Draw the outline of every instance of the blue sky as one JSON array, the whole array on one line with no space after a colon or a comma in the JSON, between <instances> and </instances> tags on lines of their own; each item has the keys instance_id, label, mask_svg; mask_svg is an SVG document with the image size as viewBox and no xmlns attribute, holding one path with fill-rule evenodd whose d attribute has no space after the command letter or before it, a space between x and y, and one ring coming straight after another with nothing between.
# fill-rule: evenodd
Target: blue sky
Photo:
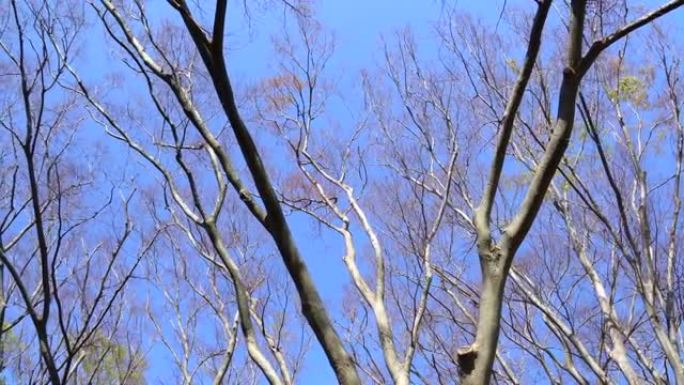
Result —
<instances>
[{"instance_id":1,"label":"blue sky","mask_svg":"<svg viewBox=\"0 0 684 385\"><path fill-rule=\"evenodd\" d=\"M335 33L336 47L329 71L339 75L348 87L355 87L359 70L380 65L383 59L382 43L384 38L391 44L394 32L410 26L421 50L434 50L437 46L433 32L434 25L441 13L443 0L358 0L336 1L319 1L316 10L317 18L327 30ZM330 305L333 319L342 297L341 289L347 281L347 273L338 255L341 249L338 239L327 239L322 242L309 242L311 234L299 224L296 218L289 218L320 291ZM234 79L252 79L260 77L272 70L275 63L270 62L269 30L278 30L280 26L269 25L269 20L256 20L251 42L242 46L229 62ZM315 340L299 382L306 385L323 385L336 383L333 373ZM462 10L492 24L496 22L503 6L515 8L522 2L511 0L507 1L499 0L483 1L467 0L456 2ZM655 6L662 1L651 1L649 6ZM636 12L631 16L636 17Z\"/></svg>"},{"instance_id":2,"label":"blue sky","mask_svg":"<svg viewBox=\"0 0 684 385\"><path fill-rule=\"evenodd\" d=\"M359 69L379 63L383 55L381 37L390 35L395 31L407 26L414 27L420 35L428 35L432 24L439 16L441 4L437 1L425 1L419 6L417 1L403 0L391 0L369 1L352 0L348 1L322 1L317 5L317 18L327 30L335 35L336 49L330 64L330 70L340 74L351 88L358 79ZM333 318L339 313L343 287L347 281L348 274L341 260L342 246L338 238L326 239L321 242L309 242L310 232L299 224L297 218L289 218L296 237L316 282L330 308ZM273 70L276 63L269 61L270 44L270 35L279 31L281 26L267 23L272 20L254 20L252 43L243 46L229 63L233 78L239 82L241 78L258 78ZM337 383L332 370L318 344L313 340L312 347L299 381L305 385L324 385Z\"/></svg>"},{"instance_id":3,"label":"blue sky","mask_svg":"<svg viewBox=\"0 0 684 385\"><path fill-rule=\"evenodd\" d=\"M352 94L360 94L358 89L359 71L365 68L372 69L383 61L383 37L389 43L394 42L394 33L407 27L411 28L421 49L427 50L436 49L433 31L434 25L440 16L443 4L441 0L384 0L364 1L360 0L332 1L318 1L316 8L316 17L326 30L334 34L336 46L328 71L341 79ZM238 42L237 47L230 53L229 65L233 81L238 84L251 81L273 73L276 65L271 56L271 36L280 32L281 28L276 19L255 16L251 21L251 30L239 25L232 30L233 38ZM342 290L348 279L348 274L341 260L343 248L338 238L324 239L320 242L310 242L311 232L303 227L297 217L290 217L289 221L321 293L329 305L333 318L340 309ZM313 341L312 348L298 382L305 385L324 385L337 383L332 370L319 346ZM497 0L488 2L480 1L459 2L463 9L486 20L498 17L502 1ZM239 24L245 20L234 20Z\"/></svg>"},{"instance_id":4,"label":"blue sky","mask_svg":"<svg viewBox=\"0 0 684 385\"><path fill-rule=\"evenodd\" d=\"M445 0L324 0L316 2L315 13L325 30L335 35L336 49L327 71L341 84L341 92L353 98L359 94L359 71L364 68L373 69L383 65L383 38L391 44L395 39L394 32L411 27L421 52L435 52L438 46L433 33L434 23L440 16ZM255 11L248 27L241 11L231 11L227 55L232 78L237 87L248 86L259 79L273 75L277 69L277 60L272 53L271 39L282 32L282 14L272 9L265 15ZM330 309L333 319L342 319L338 314L344 288L348 281L348 274L341 261L342 247L338 238L330 236L319 236L299 217L294 215L289 218L298 243L318 286ZM109 50L111 42L95 37L86 44L83 62L77 63L87 82L98 82L102 72L94 70L101 67L110 70L122 63L110 61L111 57L101 53ZM298 383L315 385L336 384L335 376L314 338L311 351L301 372ZM519 4L531 5L532 1L506 0L493 0L487 1L464 0L456 2L462 11L472 14L493 25L500 14L502 6L514 7ZM148 373L151 385L161 383L174 368L166 359L163 347L158 344L149 355L150 369ZM177 17L162 0L150 4L150 13L154 18ZM114 98L132 97L139 92L146 93L131 82L112 92ZM121 145L113 144L113 154L108 155L123 162ZM334 110L328 112L343 122L346 112ZM87 138L95 141L102 138L97 134ZM663 3L661 1L649 1L649 6ZM680 12L674 19L682 19L684 13ZM274 258L272 263L281 264L279 258ZM254 125L254 132L262 128ZM94 29L102 28L96 23Z\"/></svg>"},{"instance_id":5,"label":"blue sky","mask_svg":"<svg viewBox=\"0 0 684 385\"><path fill-rule=\"evenodd\" d=\"M342 1L329 0L318 2L315 9L317 18L326 29L335 35L336 49L330 64L329 72L335 73L351 93L358 92L354 87L358 86L359 70L366 68L373 68L383 60L382 37L392 43L394 32L410 26L421 50L434 50L437 46L433 34L434 22L439 18L443 5L441 0L350 0ZM274 15L264 16L255 13L248 28L241 12L232 12L229 26L228 61L233 81L238 87L272 74L277 65L272 55L271 37L279 34L282 29L282 17ZM342 295L342 289L346 283L348 275L341 261L341 248L338 238L321 239L317 242L310 242L311 233L296 216L290 219L296 237L322 295L330 305L332 316L336 317ZM315 340L299 380L302 385L324 385L337 383L324 355ZM463 11L471 13L494 24L500 13L505 0L480 1L471 0L457 2ZM166 372L158 356L150 358L150 378ZM510 7L519 2L509 0L506 6Z\"/></svg>"}]
</instances>

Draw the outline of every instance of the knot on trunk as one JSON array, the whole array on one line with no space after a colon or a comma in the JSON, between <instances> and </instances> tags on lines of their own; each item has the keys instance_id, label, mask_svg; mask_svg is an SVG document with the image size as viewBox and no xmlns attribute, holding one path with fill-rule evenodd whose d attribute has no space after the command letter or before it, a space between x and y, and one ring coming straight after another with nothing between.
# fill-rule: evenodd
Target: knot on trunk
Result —
<instances>
[{"instance_id":1,"label":"knot on trunk","mask_svg":"<svg viewBox=\"0 0 684 385\"><path fill-rule=\"evenodd\" d=\"M459 367L459 373L462 377L470 374L474 370L475 364L478 354L476 347L471 345L467 347L462 348L457 351L457 360Z\"/></svg>"}]
</instances>

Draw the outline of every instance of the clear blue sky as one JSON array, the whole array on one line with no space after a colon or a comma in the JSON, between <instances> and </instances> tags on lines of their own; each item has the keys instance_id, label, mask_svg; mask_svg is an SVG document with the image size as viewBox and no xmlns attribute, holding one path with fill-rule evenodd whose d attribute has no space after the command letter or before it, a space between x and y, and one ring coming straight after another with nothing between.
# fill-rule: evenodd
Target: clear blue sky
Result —
<instances>
[{"instance_id":1,"label":"clear blue sky","mask_svg":"<svg viewBox=\"0 0 684 385\"><path fill-rule=\"evenodd\" d=\"M420 49L429 51L436 48L433 30L435 22L440 16L444 0L329 0L317 2L317 17L327 29L333 32L336 38L336 50L331 63L330 71L340 75L351 87L358 74L358 70L380 64L383 58L382 37L391 42L393 33L408 26L412 28ZM290 219L303 248L303 252L320 290L334 313L338 310L343 286L348 276L339 255L330 255L330 250L343 250L335 239L314 243L307 240L308 232L298 226L295 218ZM254 39L251 44L243 46L230 62L233 77L259 78L272 69L269 59L270 46L269 37L274 28L278 30L279 26L268 25L265 21L254 23ZM331 385L337 383L324 355L314 340L312 351L300 378L300 383L306 385ZM512 7L533 3L514 0L461 0L456 3L462 10L494 24L500 15L503 6ZM654 6L663 1L649 1Z\"/></svg>"},{"instance_id":2,"label":"clear blue sky","mask_svg":"<svg viewBox=\"0 0 684 385\"><path fill-rule=\"evenodd\" d=\"M382 36L392 43L394 32L410 26L414 32L416 40L420 47L427 50L436 48L433 29L442 9L443 0L348 0L342 1L329 0L317 2L316 17L327 30L335 33L336 49L330 64L329 71L338 75L345 85L352 87L359 78L359 70L380 64L383 59ZM339 310L343 287L347 281L348 274L341 260L343 248L338 239L325 239L321 242L312 242L308 240L311 234L303 228L296 218L289 219L309 266L334 318ZM248 34L246 29L238 28L233 38L240 43L229 59L230 72L235 82L254 80L271 73L276 63L272 61L270 36L279 33L282 28L273 19L254 17L252 21L252 30ZM330 366L320 348L314 340L299 382L304 385L331 385L337 383ZM465 11L494 21L499 15L503 1L498 0L484 1L459 1ZM509 0L508 7L514 2Z\"/></svg>"},{"instance_id":3,"label":"clear blue sky","mask_svg":"<svg viewBox=\"0 0 684 385\"><path fill-rule=\"evenodd\" d=\"M317 2L316 17L327 30L334 33L336 40L336 48L329 70L339 76L346 86L353 87L358 78L358 71L363 68L371 68L382 61L382 36L392 42L394 32L408 26L413 29L419 48L429 51L436 48L433 32L434 23L440 15L444 0L327 0ZM271 41L271 36L279 34L283 29L278 17L254 14L249 28L245 26L242 12L231 12L231 19L228 56L229 66L234 83L239 86L272 74L277 63L273 61ZM311 233L294 216L290 221L308 264L319 287L335 318L342 296L342 289L346 282L348 275L341 261L341 249L338 239L323 239L319 242L310 242ZM305 385L324 385L337 383L333 373L315 339L298 382ZM499 17L503 4L510 8L521 2L513 0L463 0L456 3L464 10L493 23ZM151 378L156 371L165 371L156 365L155 358L151 357Z\"/></svg>"},{"instance_id":4,"label":"clear blue sky","mask_svg":"<svg viewBox=\"0 0 684 385\"><path fill-rule=\"evenodd\" d=\"M446 0L316 0L315 11L316 17L326 29L334 34L336 39L336 49L328 69L340 82L350 95L358 94L359 69L373 68L383 60L382 37L391 42L395 31L411 26L420 50L431 52L438 47L432 30ZM242 11L230 12L228 60L233 81L237 86L248 85L253 81L271 75L277 64L272 54L271 37L282 32L282 14L273 9L272 15L261 15L255 10L250 28L246 26ZM343 288L347 283L348 274L341 261L342 248L339 239L332 237L320 237L312 241L312 233L299 217L294 216L289 218L299 245L317 284L330 309L334 319L341 319L336 313L340 310ZM305 385L324 385L337 383L330 366L316 341L312 340L312 352L308 354L298 382ZM108 68L118 65L109 61L110 57L101 53L112 43L103 41L96 36L87 45L83 63L77 63L77 67L92 70L83 72L86 81L96 83L101 72L93 70L99 67ZM531 0L455 0L464 12L469 12L493 24L499 16L503 5L511 7L521 4L532 5ZM168 372L176 369L165 360L164 348L158 345L148 356L150 366L148 374L151 384L164 383L157 377L166 378ZM162 0L149 4L153 18L177 17ZM125 97L136 84L129 84L120 90L120 97ZM648 4L661 4L664 0L651 0ZM684 21L684 15L681 11L676 18ZM239 2L230 2L239 8ZM273 263L282 263L276 258ZM93 28L102 28L96 24Z\"/></svg>"}]
</instances>

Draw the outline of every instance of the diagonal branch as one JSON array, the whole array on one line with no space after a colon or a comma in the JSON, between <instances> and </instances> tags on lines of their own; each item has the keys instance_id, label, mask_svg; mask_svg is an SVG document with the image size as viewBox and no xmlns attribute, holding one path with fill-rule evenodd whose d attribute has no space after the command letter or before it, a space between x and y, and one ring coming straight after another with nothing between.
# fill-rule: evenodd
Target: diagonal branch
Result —
<instances>
[{"instance_id":1,"label":"diagonal branch","mask_svg":"<svg viewBox=\"0 0 684 385\"><path fill-rule=\"evenodd\" d=\"M673 0L645 15L635 20L600 40L594 42L581 60L577 72L579 76L583 76L593 63L598 57L600 53L616 42L630 33L644 26L658 18L676 9L684 4L684 0Z\"/></svg>"},{"instance_id":2,"label":"diagonal branch","mask_svg":"<svg viewBox=\"0 0 684 385\"><path fill-rule=\"evenodd\" d=\"M480 205L476 210L475 221L478 232L487 238L487 244L490 238L489 231L490 216L501 175L516 116L533 69L540 49L542 33L552 1L546 0L539 5L534 18L524 64L515 85L511 96L508 102L503 116L500 121L500 134L486 187Z\"/></svg>"}]
</instances>

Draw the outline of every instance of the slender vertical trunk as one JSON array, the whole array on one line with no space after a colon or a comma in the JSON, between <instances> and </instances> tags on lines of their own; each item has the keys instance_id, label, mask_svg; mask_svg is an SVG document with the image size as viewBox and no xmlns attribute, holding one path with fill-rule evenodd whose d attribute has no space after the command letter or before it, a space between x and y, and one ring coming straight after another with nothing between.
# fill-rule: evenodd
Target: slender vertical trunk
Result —
<instances>
[{"instance_id":1,"label":"slender vertical trunk","mask_svg":"<svg viewBox=\"0 0 684 385\"><path fill-rule=\"evenodd\" d=\"M578 71L582 55L582 47L583 29L586 0L573 0L571 4L571 15L569 43L567 49L567 60L560 89L556 123L548 145L517 213L506 229L498 244L493 241L489 223L489 217L495 192L491 189L498 185L498 177L486 192L485 203L476 212L475 220L478 236L477 244L482 273L482 283L477 330L474 343L458 352L461 385L488 385L491 379L498 341L504 288L514 256L530 229L540 209L547 191L568 146L574 123L575 106L582 74ZM494 171L499 173L503 161L495 164ZM504 151L509 139L505 139L503 143ZM511 111L514 115L518 111Z\"/></svg>"},{"instance_id":2,"label":"slender vertical trunk","mask_svg":"<svg viewBox=\"0 0 684 385\"><path fill-rule=\"evenodd\" d=\"M496 354L500 329L500 322L504 288L507 274L493 273L484 273L487 277L484 281L480 297L478 322L475 342L466 349L459 351L458 361L461 371L461 385L489 385L491 377L492 368Z\"/></svg>"}]
</instances>

